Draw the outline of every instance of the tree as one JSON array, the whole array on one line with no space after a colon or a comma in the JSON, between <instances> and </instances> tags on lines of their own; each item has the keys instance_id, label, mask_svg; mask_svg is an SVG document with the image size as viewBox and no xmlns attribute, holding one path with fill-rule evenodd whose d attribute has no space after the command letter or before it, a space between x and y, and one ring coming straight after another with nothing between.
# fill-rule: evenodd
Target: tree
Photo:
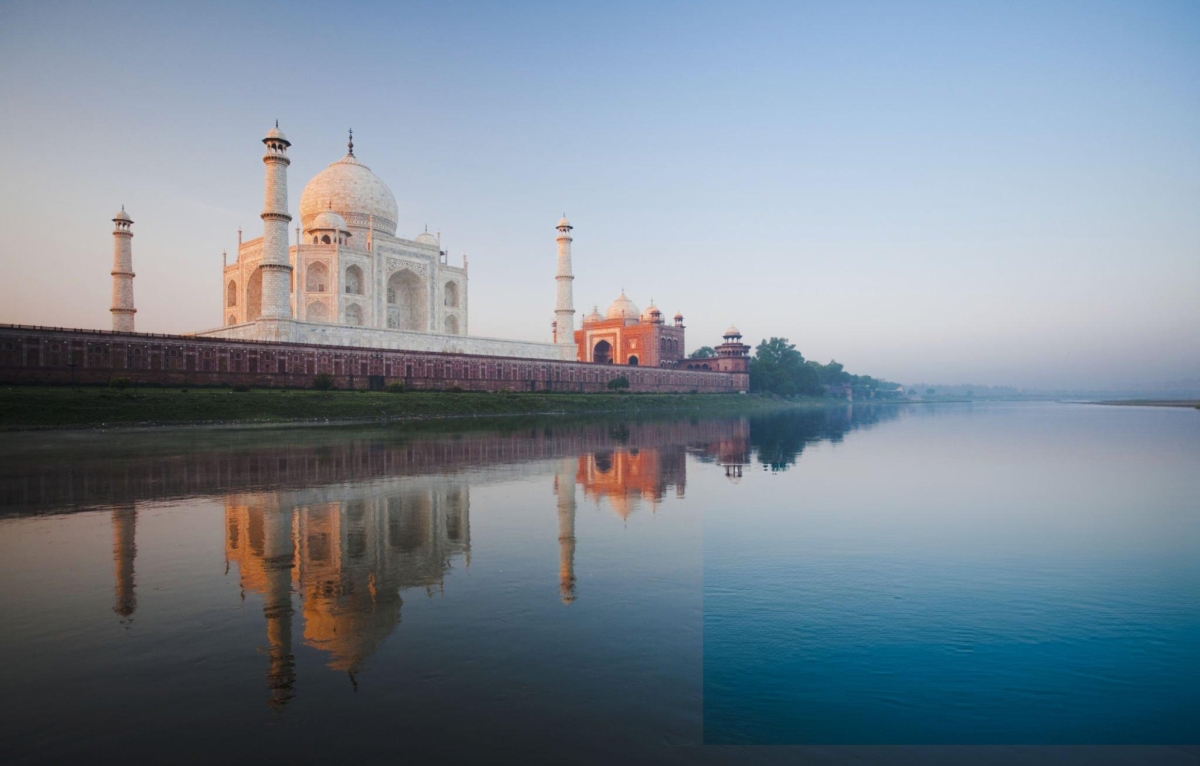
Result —
<instances>
[{"instance_id":1,"label":"tree","mask_svg":"<svg viewBox=\"0 0 1200 766\"><path fill-rule=\"evenodd\" d=\"M702 346L693 351L688 357L692 359L703 359L712 358L717 355L715 349L710 346Z\"/></svg>"},{"instance_id":2,"label":"tree","mask_svg":"<svg viewBox=\"0 0 1200 766\"><path fill-rule=\"evenodd\" d=\"M935 394L935 389L933 388L927 388L926 390L926 394L931 396Z\"/></svg>"},{"instance_id":3,"label":"tree","mask_svg":"<svg viewBox=\"0 0 1200 766\"><path fill-rule=\"evenodd\" d=\"M625 376L619 376L608 381L607 386L610 390L616 391L630 388L630 382Z\"/></svg>"},{"instance_id":4,"label":"tree","mask_svg":"<svg viewBox=\"0 0 1200 766\"><path fill-rule=\"evenodd\" d=\"M313 377L313 388L317 390L325 391L333 389L335 386L335 381L332 375L325 373L319 373Z\"/></svg>"},{"instance_id":5,"label":"tree","mask_svg":"<svg viewBox=\"0 0 1200 766\"><path fill-rule=\"evenodd\" d=\"M751 390L768 392L784 396L804 395L819 396L823 393L820 380L820 373L812 365L808 365L796 347L785 338L772 337L759 343L750 364Z\"/></svg>"}]
</instances>

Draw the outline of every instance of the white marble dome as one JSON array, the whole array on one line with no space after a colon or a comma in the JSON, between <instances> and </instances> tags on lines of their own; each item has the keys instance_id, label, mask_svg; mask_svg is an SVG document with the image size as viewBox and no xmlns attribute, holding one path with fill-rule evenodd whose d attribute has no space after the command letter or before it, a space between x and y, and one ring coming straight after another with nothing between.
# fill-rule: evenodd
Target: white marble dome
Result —
<instances>
[{"instance_id":1,"label":"white marble dome","mask_svg":"<svg viewBox=\"0 0 1200 766\"><path fill-rule=\"evenodd\" d=\"M415 242L432 247L438 248L439 244L436 236L426 231L416 237Z\"/></svg>"},{"instance_id":2,"label":"white marble dome","mask_svg":"<svg viewBox=\"0 0 1200 766\"><path fill-rule=\"evenodd\" d=\"M330 208L344 218L349 225L366 228L373 215L374 229L394 237L397 228L398 207L394 196L386 184L366 166L349 154L319 173L305 186L300 202L301 223L305 230L311 229L317 216Z\"/></svg>"},{"instance_id":3,"label":"white marble dome","mask_svg":"<svg viewBox=\"0 0 1200 766\"><path fill-rule=\"evenodd\" d=\"M125 212L123 205L121 209L113 218L112 221L118 221L132 223L132 218Z\"/></svg>"},{"instance_id":4,"label":"white marble dome","mask_svg":"<svg viewBox=\"0 0 1200 766\"><path fill-rule=\"evenodd\" d=\"M622 292L620 296L608 307L606 314L608 319L638 319L640 314L638 307Z\"/></svg>"},{"instance_id":5,"label":"white marble dome","mask_svg":"<svg viewBox=\"0 0 1200 766\"><path fill-rule=\"evenodd\" d=\"M656 321L661 318L661 312L653 302L641 313L640 321L648 323Z\"/></svg>"},{"instance_id":6,"label":"white marble dome","mask_svg":"<svg viewBox=\"0 0 1200 766\"><path fill-rule=\"evenodd\" d=\"M727 338L732 337L741 337L741 334L737 327L731 324L725 332L723 337Z\"/></svg>"},{"instance_id":7,"label":"white marble dome","mask_svg":"<svg viewBox=\"0 0 1200 766\"><path fill-rule=\"evenodd\" d=\"M593 311L584 318L584 323L591 323L604 321L604 316L599 313L598 306L594 306Z\"/></svg>"}]
</instances>

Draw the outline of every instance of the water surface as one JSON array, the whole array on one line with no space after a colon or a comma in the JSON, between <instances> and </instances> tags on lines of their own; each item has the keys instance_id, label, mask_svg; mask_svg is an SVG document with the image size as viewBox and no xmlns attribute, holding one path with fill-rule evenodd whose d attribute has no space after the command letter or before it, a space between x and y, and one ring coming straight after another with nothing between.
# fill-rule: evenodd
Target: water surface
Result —
<instances>
[{"instance_id":1,"label":"water surface","mask_svg":"<svg viewBox=\"0 0 1200 766\"><path fill-rule=\"evenodd\" d=\"M1189 763L1200 699L1200 417L1192 410L1041 404L809 410L752 420L545 421L361 429L40 434L7 439L0 467L0 651L3 657L0 761L53 762L111 752L183 762L457 758L482 760L517 752L534 761L748 762L895 758L915 751L874 746L933 746L932 754L1017 761L1039 756Z\"/></svg>"}]
</instances>

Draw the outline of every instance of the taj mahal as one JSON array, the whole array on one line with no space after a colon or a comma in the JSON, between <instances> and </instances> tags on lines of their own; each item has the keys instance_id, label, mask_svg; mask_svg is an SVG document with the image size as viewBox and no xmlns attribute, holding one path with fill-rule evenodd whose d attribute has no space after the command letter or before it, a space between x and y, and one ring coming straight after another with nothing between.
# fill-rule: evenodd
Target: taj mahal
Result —
<instances>
[{"instance_id":1,"label":"taj mahal","mask_svg":"<svg viewBox=\"0 0 1200 766\"><path fill-rule=\"evenodd\" d=\"M685 358L683 315L677 313L669 324L653 302L643 313L623 292L602 315L597 308L584 319L581 330L575 327L571 245L573 228L565 216L556 225L557 263L553 342L514 341L469 335L468 263L465 254L460 265L451 264L438 236L425 230L410 239L397 234L400 216L396 200L388 185L355 155L352 131L346 154L307 182L299 200L300 225L289 231L293 219L288 210L289 140L277 124L264 136L265 192L262 236L244 241L239 230L236 260L223 263L222 327L195 332L194 336L254 341L281 342L677 368ZM131 252L132 218L123 210L116 216L113 321L114 330L132 331L134 319ZM726 341L741 341L733 327ZM715 359L703 369L720 369Z\"/></svg>"},{"instance_id":2,"label":"taj mahal","mask_svg":"<svg viewBox=\"0 0 1200 766\"><path fill-rule=\"evenodd\" d=\"M356 154L351 132L346 153L308 181L300 195L298 226L289 211L288 171L292 144L277 123L264 136L265 188L261 236L244 239L240 230L234 259L224 256L220 287L211 297L220 303L219 326L167 336L136 331L133 216L123 208L113 217L111 331L0 324L0 382L104 384L117 377L158 385L308 387L319 376L329 376L337 387L380 390L395 383L409 389L603 392L618 384L640 392L745 392L749 386L749 347L732 324L709 358L688 358L683 314L677 312L669 319L652 301L642 310L623 291L602 313L597 306L577 323L572 262L573 227L564 214L555 226L554 307L550 316L550 289L546 291L550 341L502 339L470 334L468 261L452 265L438 235L424 229L410 238L400 235L401 214L392 191ZM551 260L547 251L547 288Z\"/></svg>"}]
</instances>

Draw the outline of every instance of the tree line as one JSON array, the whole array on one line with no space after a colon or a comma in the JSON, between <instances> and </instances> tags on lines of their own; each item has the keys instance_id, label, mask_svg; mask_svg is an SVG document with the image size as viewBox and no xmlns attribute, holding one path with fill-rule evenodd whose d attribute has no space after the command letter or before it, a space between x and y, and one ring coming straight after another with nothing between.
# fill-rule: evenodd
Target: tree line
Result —
<instances>
[{"instance_id":1,"label":"tree line","mask_svg":"<svg viewBox=\"0 0 1200 766\"><path fill-rule=\"evenodd\" d=\"M802 396L819 397L827 395L844 397L847 391L852 392L855 399L893 398L901 396L902 392L899 384L865 375L855 375L847 372L842 364L832 360L827 364L806 360L798 349L785 338L772 337L759 343L750 362L750 388L752 392L765 392L787 397Z\"/></svg>"}]
</instances>

